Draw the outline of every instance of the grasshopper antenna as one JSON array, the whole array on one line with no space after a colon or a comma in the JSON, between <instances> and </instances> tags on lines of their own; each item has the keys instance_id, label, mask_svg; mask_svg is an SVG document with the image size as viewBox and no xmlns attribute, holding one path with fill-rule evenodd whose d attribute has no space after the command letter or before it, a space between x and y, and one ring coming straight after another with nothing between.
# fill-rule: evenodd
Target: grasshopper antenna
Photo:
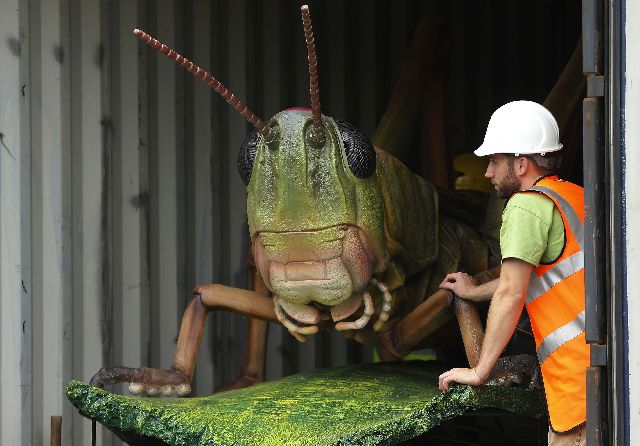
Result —
<instances>
[{"instance_id":1,"label":"grasshopper antenna","mask_svg":"<svg viewBox=\"0 0 640 446\"><path fill-rule=\"evenodd\" d=\"M314 37L312 27L311 18L308 5L303 5L301 8L302 19L307 47L310 79L310 92L312 113L313 123L311 136L314 141L318 143L323 143L325 139L324 128L322 122L320 101L317 62Z\"/></svg>"},{"instance_id":2,"label":"grasshopper antenna","mask_svg":"<svg viewBox=\"0 0 640 446\"><path fill-rule=\"evenodd\" d=\"M139 38L163 54L179 63L187 70L204 81L209 86L219 94L236 110L262 134L265 139L269 140L272 132L271 128L260 119L242 102L221 83L209 73L193 63L164 44L160 42L143 31L136 28L133 32Z\"/></svg>"}]
</instances>

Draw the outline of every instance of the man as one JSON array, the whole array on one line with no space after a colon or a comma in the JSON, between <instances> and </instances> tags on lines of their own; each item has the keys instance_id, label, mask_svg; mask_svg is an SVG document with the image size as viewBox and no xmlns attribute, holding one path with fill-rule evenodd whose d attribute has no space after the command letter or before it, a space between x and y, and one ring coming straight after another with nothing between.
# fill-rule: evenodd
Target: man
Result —
<instances>
[{"instance_id":1,"label":"man","mask_svg":"<svg viewBox=\"0 0 640 446\"><path fill-rule=\"evenodd\" d=\"M504 210L500 238L502 265L500 278L477 287L471 277L463 273L455 273L447 276L440 286L468 300L491 300L482 352L477 366L470 369L453 368L439 376L440 391L446 392L452 382L474 385L480 385L488 378L496 362L513 333L525 302L530 316L543 378L550 420L549 445L585 445L586 395L586 368L589 364L589 350L585 340L584 325L583 212L584 193L582 187L560 180L551 174L559 159L555 153L563 147L558 140L559 133L557 123L549 111L537 103L517 100L501 107L491 116L483 144L474 153L479 156L490 156L485 176L491 180L500 198L510 198Z\"/></svg>"}]
</instances>

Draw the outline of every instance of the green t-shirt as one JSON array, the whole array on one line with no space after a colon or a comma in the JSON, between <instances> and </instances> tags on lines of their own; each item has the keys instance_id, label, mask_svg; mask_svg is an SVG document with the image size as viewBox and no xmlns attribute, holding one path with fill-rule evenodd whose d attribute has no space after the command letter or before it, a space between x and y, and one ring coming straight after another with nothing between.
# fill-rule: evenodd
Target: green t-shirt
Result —
<instances>
[{"instance_id":1,"label":"green t-shirt","mask_svg":"<svg viewBox=\"0 0 640 446\"><path fill-rule=\"evenodd\" d=\"M502 225L500 231L500 243L502 259L515 258L525 261L537 267L541 263L550 263L557 259L561 253L565 242L564 225L560 214L552 200L540 193L517 193L510 198L505 207L502 218Z\"/></svg>"}]
</instances>

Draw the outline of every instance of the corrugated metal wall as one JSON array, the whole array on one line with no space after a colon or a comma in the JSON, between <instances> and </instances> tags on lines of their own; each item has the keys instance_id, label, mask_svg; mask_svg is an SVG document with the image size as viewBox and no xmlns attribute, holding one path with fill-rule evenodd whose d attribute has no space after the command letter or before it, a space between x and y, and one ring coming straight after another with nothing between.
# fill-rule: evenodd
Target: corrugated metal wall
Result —
<instances>
[{"instance_id":1,"label":"corrugated metal wall","mask_svg":"<svg viewBox=\"0 0 640 446\"><path fill-rule=\"evenodd\" d=\"M104 364L167 366L171 363L181 315L194 284L215 282L246 287L245 259L248 248L244 187L236 172L235 159L249 126L216 94L133 37L132 28L142 27L216 75L264 119L286 107L309 104L306 58L298 1L112 0L2 0L0 7L0 351L0 444L48 444L50 415L63 415L63 444L85 445L90 439L90 423L76 415L62 393L70 377L87 380ZM456 152L473 149L493 108L517 96L543 101L573 49L579 28L579 2L537 2L535 7L526 2L370 1L311 1L319 58L323 111L333 116L346 118L371 135L382 116L417 22L428 13L441 13L455 37L449 59L448 115L452 123L451 142ZM371 350L346 342L337 334L317 335L300 346L277 326L269 335L268 379L299 371L369 359ZM246 320L219 312L210 316L195 376L194 394L205 395L237 374L242 353ZM119 444L108 433L98 430L99 444Z\"/></svg>"}]
</instances>

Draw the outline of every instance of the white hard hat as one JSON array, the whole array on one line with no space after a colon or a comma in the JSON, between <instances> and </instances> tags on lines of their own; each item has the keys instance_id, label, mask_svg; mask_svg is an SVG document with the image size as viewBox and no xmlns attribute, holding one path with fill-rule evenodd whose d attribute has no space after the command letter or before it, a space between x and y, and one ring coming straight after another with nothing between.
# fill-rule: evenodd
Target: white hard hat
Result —
<instances>
[{"instance_id":1,"label":"white hard hat","mask_svg":"<svg viewBox=\"0 0 640 446\"><path fill-rule=\"evenodd\" d=\"M515 101L503 105L494 112L490 119L483 143L474 153L478 156L484 156L499 153L510 153L522 155L543 154L560 150L563 146L559 141L559 129L556 121L552 114L544 107L537 103L529 101Z\"/></svg>"}]
</instances>

